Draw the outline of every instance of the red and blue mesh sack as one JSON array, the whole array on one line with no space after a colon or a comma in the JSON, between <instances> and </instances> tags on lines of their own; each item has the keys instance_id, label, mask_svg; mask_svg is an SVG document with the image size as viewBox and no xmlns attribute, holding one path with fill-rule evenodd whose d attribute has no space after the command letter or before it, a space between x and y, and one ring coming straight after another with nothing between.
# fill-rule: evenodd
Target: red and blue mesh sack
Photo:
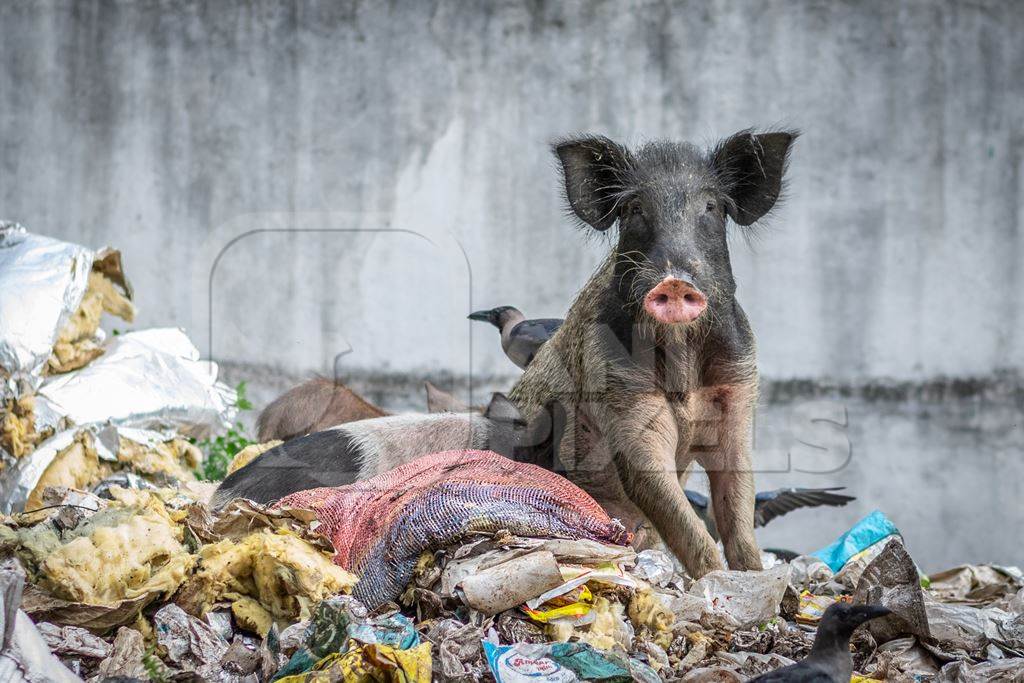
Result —
<instances>
[{"instance_id":1,"label":"red and blue mesh sack","mask_svg":"<svg viewBox=\"0 0 1024 683\"><path fill-rule=\"evenodd\" d=\"M402 594L423 551L433 551L459 543L472 533L506 530L518 536L588 539L625 546L632 536L584 491L557 474L531 464L517 462L488 451L451 451L426 455L376 477L341 487L325 487L298 492L281 499L274 507L304 508L313 511L320 523L319 531L328 537L336 547L335 563L361 577L353 595L372 610Z\"/></svg>"}]
</instances>

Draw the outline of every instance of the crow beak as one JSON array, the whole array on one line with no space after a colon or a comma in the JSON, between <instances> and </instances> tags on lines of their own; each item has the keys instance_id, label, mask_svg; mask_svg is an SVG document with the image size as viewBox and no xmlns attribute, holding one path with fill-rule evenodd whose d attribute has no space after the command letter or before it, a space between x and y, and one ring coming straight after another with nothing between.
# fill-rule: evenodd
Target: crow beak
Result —
<instances>
[{"instance_id":1,"label":"crow beak","mask_svg":"<svg viewBox=\"0 0 1024 683\"><path fill-rule=\"evenodd\" d=\"M471 313L467 318L471 320L487 322L491 322L491 310L483 310Z\"/></svg>"}]
</instances>

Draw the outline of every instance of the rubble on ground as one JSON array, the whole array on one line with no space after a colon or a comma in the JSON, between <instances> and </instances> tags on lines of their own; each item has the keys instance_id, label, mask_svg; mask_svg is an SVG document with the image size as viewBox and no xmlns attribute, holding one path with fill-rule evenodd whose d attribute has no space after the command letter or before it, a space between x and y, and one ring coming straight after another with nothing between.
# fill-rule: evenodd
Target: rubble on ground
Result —
<instances>
[{"instance_id":1,"label":"rubble on ground","mask_svg":"<svg viewBox=\"0 0 1024 683\"><path fill-rule=\"evenodd\" d=\"M671 557L655 549L635 550L626 531L581 491L556 475L479 451L431 455L358 485L301 492L269 508L238 499L215 511L209 504L213 484L199 480L204 455L192 440L224 430L232 420L231 400L181 330L143 330L104 340L98 325L101 311L130 318L135 309L119 260L7 226L0 228L0 254L57 292L30 339L1 338L0 445L6 467L0 475L0 679L17 681L200 680L232 682L437 681L742 681L806 657L823 612L836 601L881 603L894 613L857 632L852 643L856 680L964 682L1024 679L1024 577L1018 568L968 564L924 577L911 558L912 544L882 512L873 512L823 550L784 563L765 553L763 572L714 571L694 582ZM257 457L272 444L255 444L235 454L232 471ZM0 288L0 325L21 309L7 307Z\"/></svg>"}]
</instances>

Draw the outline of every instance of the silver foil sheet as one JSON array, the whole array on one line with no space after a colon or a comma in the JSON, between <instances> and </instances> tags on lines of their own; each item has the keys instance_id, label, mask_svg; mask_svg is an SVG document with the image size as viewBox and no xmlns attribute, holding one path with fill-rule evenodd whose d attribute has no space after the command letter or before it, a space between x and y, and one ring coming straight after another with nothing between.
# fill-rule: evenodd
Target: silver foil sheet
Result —
<instances>
[{"instance_id":1,"label":"silver foil sheet","mask_svg":"<svg viewBox=\"0 0 1024 683\"><path fill-rule=\"evenodd\" d=\"M57 427L62 417L76 425L110 423L117 426L156 430L172 430L184 436L203 438L230 426L235 413L235 391L217 380L217 366L214 362L201 360L199 352L180 328L155 328L112 337L106 341L104 354L81 369L48 378L36 392L37 430L50 426Z\"/></svg>"},{"instance_id":2,"label":"silver foil sheet","mask_svg":"<svg viewBox=\"0 0 1024 683\"><path fill-rule=\"evenodd\" d=\"M82 301L95 253L81 246L30 233L22 225L0 220L0 381L0 397L17 396L36 389L42 381L42 372L60 330Z\"/></svg>"}]
</instances>

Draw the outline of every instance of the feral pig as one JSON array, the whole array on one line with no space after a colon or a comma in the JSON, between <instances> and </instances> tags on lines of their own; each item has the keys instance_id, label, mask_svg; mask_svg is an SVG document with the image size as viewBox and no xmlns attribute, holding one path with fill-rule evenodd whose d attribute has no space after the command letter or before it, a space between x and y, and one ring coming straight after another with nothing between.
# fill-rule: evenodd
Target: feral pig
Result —
<instances>
[{"instance_id":1,"label":"feral pig","mask_svg":"<svg viewBox=\"0 0 1024 683\"><path fill-rule=\"evenodd\" d=\"M348 422L387 416L387 412L370 403L340 382L321 377L315 377L291 389L277 398L262 411L257 420L258 439L261 443L274 440L287 440Z\"/></svg>"},{"instance_id":2,"label":"feral pig","mask_svg":"<svg viewBox=\"0 0 1024 683\"><path fill-rule=\"evenodd\" d=\"M727 241L727 221L748 227L771 210L781 193L789 151L796 132L751 133L743 130L706 153L689 144L652 143L631 151L602 136L566 140L554 148L564 173L567 201L586 228L602 232L619 224L614 249L574 301L562 326L540 349L509 396L531 424L556 405L565 424L554 436L557 460L567 477L597 497L610 513L628 520L643 514L695 578L721 566L715 543L686 499L682 486L694 460L708 472L715 517L731 569L761 569L754 533L754 490L750 456L750 434L757 390L754 336L735 294Z\"/></svg>"}]
</instances>

